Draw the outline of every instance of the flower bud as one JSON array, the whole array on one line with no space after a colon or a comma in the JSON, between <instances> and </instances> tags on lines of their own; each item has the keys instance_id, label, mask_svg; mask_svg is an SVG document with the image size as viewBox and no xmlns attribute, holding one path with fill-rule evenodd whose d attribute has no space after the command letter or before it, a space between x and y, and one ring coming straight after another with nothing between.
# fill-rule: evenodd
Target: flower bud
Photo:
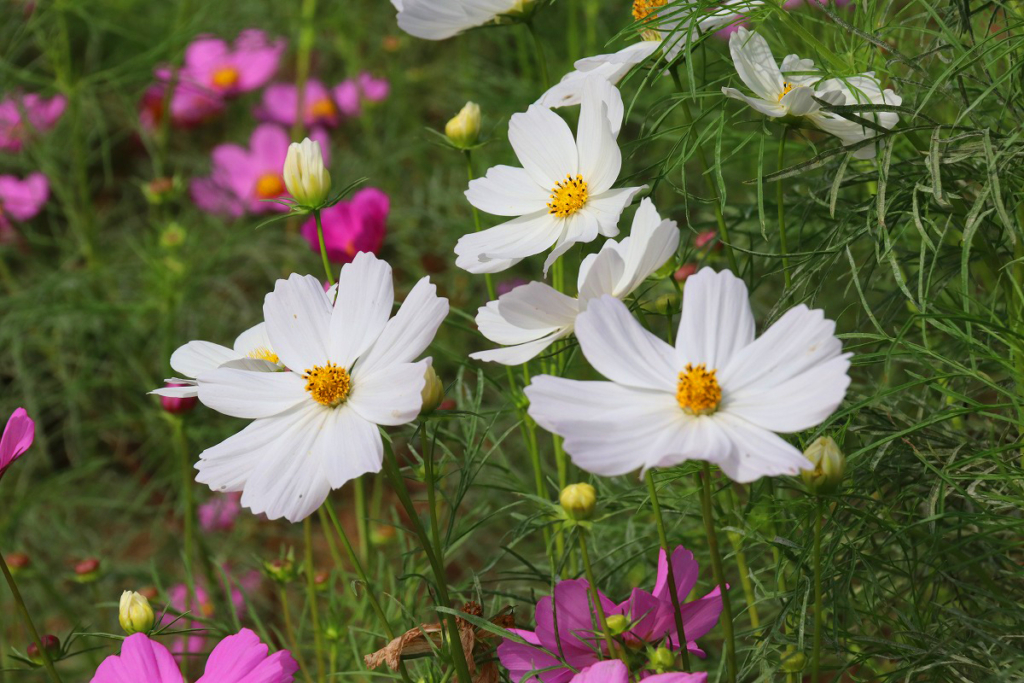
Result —
<instances>
[{"instance_id":1,"label":"flower bud","mask_svg":"<svg viewBox=\"0 0 1024 683\"><path fill-rule=\"evenodd\" d=\"M182 184L178 177L160 177L142 185L142 191L148 203L152 205L159 205L164 203L180 192Z\"/></svg>"},{"instance_id":2,"label":"flower bud","mask_svg":"<svg viewBox=\"0 0 1024 683\"><path fill-rule=\"evenodd\" d=\"M617 614L606 617L606 624L608 632L613 636L617 636L623 633L629 628L630 622L629 618L621 614Z\"/></svg>"},{"instance_id":3,"label":"flower bud","mask_svg":"<svg viewBox=\"0 0 1024 683\"><path fill-rule=\"evenodd\" d=\"M804 451L804 455L814 465L814 469L804 470L800 473L804 483L813 494L826 494L836 492L841 486L845 469L845 457L836 442L830 437L819 437Z\"/></svg>"},{"instance_id":4,"label":"flower bud","mask_svg":"<svg viewBox=\"0 0 1024 683\"><path fill-rule=\"evenodd\" d=\"M425 375L426 382L421 393L422 401L421 414L431 413L438 408L444 399L444 387L437 374L432 366L428 366Z\"/></svg>"},{"instance_id":5,"label":"flower bud","mask_svg":"<svg viewBox=\"0 0 1024 683\"><path fill-rule=\"evenodd\" d=\"M7 554L4 559L7 564L12 576L17 576L31 566L31 557L25 553L19 552Z\"/></svg>"},{"instance_id":6,"label":"flower bud","mask_svg":"<svg viewBox=\"0 0 1024 683\"><path fill-rule=\"evenodd\" d=\"M269 578L278 584L285 585L295 580L298 574L294 562L294 550L290 548L287 553L283 556L271 561L267 561L263 563L264 570Z\"/></svg>"},{"instance_id":7,"label":"flower bud","mask_svg":"<svg viewBox=\"0 0 1024 683\"><path fill-rule=\"evenodd\" d=\"M173 249L182 245L187 237L187 233L184 227L176 221L171 221L161 232L159 238L159 243L162 248L169 249Z\"/></svg>"},{"instance_id":8,"label":"flower bud","mask_svg":"<svg viewBox=\"0 0 1024 683\"><path fill-rule=\"evenodd\" d=\"M684 264L674 272L673 277L677 282L685 282L688 278L696 273L698 269L697 264L693 263Z\"/></svg>"},{"instance_id":9,"label":"flower bud","mask_svg":"<svg viewBox=\"0 0 1024 683\"><path fill-rule=\"evenodd\" d=\"M120 599L119 610L119 623L128 636L137 633L148 633L152 628L155 622L154 612L147 598L137 592L124 591Z\"/></svg>"},{"instance_id":10,"label":"flower bud","mask_svg":"<svg viewBox=\"0 0 1024 683\"><path fill-rule=\"evenodd\" d=\"M185 397L160 396L160 400L161 406L166 412L177 415L189 413L196 407L198 400L197 396ZM164 385L169 388L187 386L183 384L169 382Z\"/></svg>"},{"instance_id":11,"label":"flower bud","mask_svg":"<svg viewBox=\"0 0 1024 683\"><path fill-rule=\"evenodd\" d=\"M310 208L318 208L326 202L331 185L330 175L324 164L321 148L319 143L306 138L300 143L292 143L289 147L284 166L283 175L286 188L299 205Z\"/></svg>"},{"instance_id":12,"label":"flower bud","mask_svg":"<svg viewBox=\"0 0 1024 683\"><path fill-rule=\"evenodd\" d=\"M394 526L390 525L378 524L371 527L369 539L371 544L376 547L388 545L394 541L397 535Z\"/></svg>"},{"instance_id":13,"label":"flower bud","mask_svg":"<svg viewBox=\"0 0 1024 683\"><path fill-rule=\"evenodd\" d=\"M655 649L648 649L648 667L659 674L674 670L676 666L676 656L668 647L662 646Z\"/></svg>"},{"instance_id":14,"label":"flower bud","mask_svg":"<svg viewBox=\"0 0 1024 683\"><path fill-rule=\"evenodd\" d=\"M780 672L788 674L798 674L805 668L806 662L806 656L801 653L793 653L787 656L784 655L780 667Z\"/></svg>"},{"instance_id":15,"label":"flower bud","mask_svg":"<svg viewBox=\"0 0 1024 683\"><path fill-rule=\"evenodd\" d=\"M472 102L467 102L457 115L448 121L445 127L445 134L454 146L463 149L473 146L479 138L481 123L481 113L479 105Z\"/></svg>"},{"instance_id":16,"label":"flower bud","mask_svg":"<svg viewBox=\"0 0 1024 683\"><path fill-rule=\"evenodd\" d=\"M74 581L81 583L90 583L97 580L100 575L100 561L95 558L89 558L75 563L74 570Z\"/></svg>"},{"instance_id":17,"label":"flower bud","mask_svg":"<svg viewBox=\"0 0 1024 683\"><path fill-rule=\"evenodd\" d=\"M41 637L42 647L52 662L59 657L61 653L61 645L59 640L55 635L47 634ZM26 653L29 659L38 666L44 665L44 658L36 642L31 642L26 649Z\"/></svg>"},{"instance_id":18,"label":"flower bud","mask_svg":"<svg viewBox=\"0 0 1024 683\"><path fill-rule=\"evenodd\" d=\"M596 491L592 485L585 483L567 485L560 494L559 499L560 504L571 519L578 520L586 520L592 516L596 505Z\"/></svg>"}]
</instances>

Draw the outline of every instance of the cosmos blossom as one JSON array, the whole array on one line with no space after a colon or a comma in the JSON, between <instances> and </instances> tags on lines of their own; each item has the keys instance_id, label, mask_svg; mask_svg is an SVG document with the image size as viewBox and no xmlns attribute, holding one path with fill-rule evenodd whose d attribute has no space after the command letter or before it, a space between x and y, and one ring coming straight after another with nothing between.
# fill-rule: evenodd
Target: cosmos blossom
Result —
<instances>
[{"instance_id":1,"label":"cosmos blossom","mask_svg":"<svg viewBox=\"0 0 1024 683\"><path fill-rule=\"evenodd\" d=\"M15 410L6 423L0 443L0 479L15 460L27 451L34 441L35 431L35 423L28 415L25 409L20 407Z\"/></svg>"},{"instance_id":2,"label":"cosmos blossom","mask_svg":"<svg viewBox=\"0 0 1024 683\"><path fill-rule=\"evenodd\" d=\"M37 216L49 197L49 183L45 175L35 171L22 180L12 175L0 175L0 244L8 243L17 239L11 219L21 222L27 221Z\"/></svg>"},{"instance_id":3,"label":"cosmos blossom","mask_svg":"<svg viewBox=\"0 0 1024 683\"><path fill-rule=\"evenodd\" d=\"M400 28L411 35L426 40L442 40L452 37L469 29L491 22L500 16L520 11L524 4L524 0L390 0L398 12L397 19Z\"/></svg>"},{"instance_id":4,"label":"cosmos blossom","mask_svg":"<svg viewBox=\"0 0 1024 683\"><path fill-rule=\"evenodd\" d=\"M351 200L342 201L321 211L324 240L328 258L335 263L349 263L359 252L379 253L386 233L386 223L390 208L390 200L385 193L375 188L364 188L355 193ZM319 243L315 218L310 216L302 226L302 234L313 252L319 253Z\"/></svg>"},{"instance_id":5,"label":"cosmos blossom","mask_svg":"<svg viewBox=\"0 0 1024 683\"><path fill-rule=\"evenodd\" d=\"M212 91L222 96L228 97L255 90L265 85L276 74L285 46L284 40L269 41L264 31L249 29L241 32L232 45L219 38L206 36L198 38L186 48L184 63L179 75L179 80L184 83L190 83Z\"/></svg>"},{"instance_id":6,"label":"cosmos blossom","mask_svg":"<svg viewBox=\"0 0 1024 683\"><path fill-rule=\"evenodd\" d=\"M0 150L11 152L19 152L32 132L46 132L54 127L66 108L67 100L62 94L47 98L34 93L21 95L9 96L0 101Z\"/></svg>"},{"instance_id":7,"label":"cosmos blossom","mask_svg":"<svg viewBox=\"0 0 1024 683\"><path fill-rule=\"evenodd\" d=\"M835 335L835 323L803 305L793 307L757 339L746 284L730 272L705 269L686 280L681 318L674 348L643 328L621 301L607 295L593 301L576 319L576 335L583 353L593 367L611 381L580 381L544 375L535 378L525 391L531 403L529 413L543 428L565 437L565 448L579 468L610 477L653 467L669 467L691 459L715 462L732 480L743 483L765 476L793 475L812 466L799 450L776 434L802 431L817 426L836 410L847 393L850 358Z\"/></svg>"}]
</instances>

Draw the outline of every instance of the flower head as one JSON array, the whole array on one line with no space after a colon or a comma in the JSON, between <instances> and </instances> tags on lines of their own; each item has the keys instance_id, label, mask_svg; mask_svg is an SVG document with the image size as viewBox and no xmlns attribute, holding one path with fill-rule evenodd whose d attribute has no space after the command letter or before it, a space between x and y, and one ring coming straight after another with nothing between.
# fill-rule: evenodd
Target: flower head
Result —
<instances>
[{"instance_id":1,"label":"flower head","mask_svg":"<svg viewBox=\"0 0 1024 683\"><path fill-rule=\"evenodd\" d=\"M124 591L119 601L119 623L124 631L129 635L149 632L153 627L155 620L154 612L147 599L139 593L131 591Z\"/></svg>"},{"instance_id":2,"label":"flower head","mask_svg":"<svg viewBox=\"0 0 1024 683\"><path fill-rule=\"evenodd\" d=\"M27 176L23 181L12 175L0 175L0 244L10 242L15 234L10 218L20 222L29 220L38 214L49 197L49 182L44 174L36 172Z\"/></svg>"},{"instance_id":3,"label":"flower head","mask_svg":"<svg viewBox=\"0 0 1024 683\"><path fill-rule=\"evenodd\" d=\"M268 86L263 92L261 103L253 112L258 119L286 126L294 125L298 112L298 87L292 83L275 83ZM341 113L331 91L318 79L309 79L306 84L304 94L303 115L304 125L310 129L320 127L334 128L339 124Z\"/></svg>"},{"instance_id":4,"label":"flower head","mask_svg":"<svg viewBox=\"0 0 1024 683\"><path fill-rule=\"evenodd\" d=\"M210 654L203 675L195 683L292 683L299 666L287 650L272 654L252 630L244 629L220 641ZM111 655L101 663L90 683L183 683L184 679L172 655L166 647L142 633L135 633L124 640L120 655Z\"/></svg>"},{"instance_id":5,"label":"flower head","mask_svg":"<svg viewBox=\"0 0 1024 683\"><path fill-rule=\"evenodd\" d=\"M181 128L191 128L211 120L224 111L224 100L218 93L190 82L183 82L179 79L171 96L169 105L170 111L171 125ZM142 127L150 131L156 130L167 113L164 109L166 91L171 78L171 70L162 66L155 71L159 82L150 86L144 93L139 106L139 116Z\"/></svg>"},{"instance_id":6,"label":"flower head","mask_svg":"<svg viewBox=\"0 0 1024 683\"><path fill-rule=\"evenodd\" d=\"M810 429L828 418L844 398L849 381L850 354L842 354L842 344L834 335L835 323L803 305L792 308L756 340L746 285L728 271L716 273L707 267L686 281L680 322L674 349L643 328L620 301L608 295L592 301L576 321L576 334L585 357L609 382L584 382L548 376L536 377L525 391L531 403L529 413L541 426L565 437L565 448L577 465L588 472L609 476L652 467L664 467L695 459L716 463L733 481L748 482L763 476L795 473L812 465L797 449L776 435Z\"/></svg>"},{"instance_id":7,"label":"flower head","mask_svg":"<svg viewBox=\"0 0 1024 683\"><path fill-rule=\"evenodd\" d=\"M331 184L330 174L325 165L320 144L307 138L300 143L291 143L288 149L283 169L284 182L288 191L302 207L321 207L327 200Z\"/></svg>"},{"instance_id":8,"label":"flower head","mask_svg":"<svg viewBox=\"0 0 1024 683\"><path fill-rule=\"evenodd\" d=\"M384 192L375 188L364 188L355 193L351 200L340 202L321 211L321 219L328 258L335 263L349 263L359 252L376 253L381 249L386 233L386 224L390 209L390 200ZM312 251L319 253L319 244L315 218L311 217L303 224L301 231Z\"/></svg>"},{"instance_id":9,"label":"flower head","mask_svg":"<svg viewBox=\"0 0 1024 683\"><path fill-rule=\"evenodd\" d=\"M608 294L621 299L629 295L674 254L679 242L679 231L674 220L662 220L650 199L645 197L635 214L630 235L620 241L607 240L598 254L587 256L581 264L578 283L579 295L574 299L543 283L535 282L518 287L480 308L476 318L478 328L485 337L506 347L471 354L472 358L511 365L523 363L539 354L555 341L572 333L578 316L592 299Z\"/></svg>"},{"instance_id":10,"label":"flower head","mask_svg":"<svg viewBox=\"0 0 1024 683\"><path fill-rule=\"evenodd\" d=\"M45 132L54 127L66 108L67 100L63 95L56 95L51 98L46 98L34 93L9 96L0 101L0 151L18 152L32 133Z\"/></svg>"},{"instance_id":11,"label":"flower head","mask_svg":"<svg viewBox=\"0 0 1024 683\"><path fill-rule=\"evenodd\" d=\"M227 415L255 420L245 430L200 454L197 481L216 491L243 491L241 505L272 519L284 517L295 523L315 511L331 490L367 472L378 472L382 464L383 446L378 426L403 425L419 416L428 359L414 361L425 350L448 311L448 301L435 295L436 288L425 277L415 286L394 318L390 318L394 299L391 266L370 254L361 253L341 269L336 298L326 293L317 277L293 275L287 280L279 280L273 292L266 296L264 312L269 338L287 372L255 372L224 366L197 376L200 402Z\"/></svg>"},{"instance_id":12,"label":"flower head","mask_svg":"<svg viewBox=\"0 0 1024 683\"><path fill-rule=\"evenodd\" d=\"M523 167L496 166L488 170L486 177L473 180L465 194L470 203L484 212L517 218L484 231L463 236L455 247L458 266L473 273L490 273L502 271L524 258L553 247L544 264L544 271L576 243L593 241L599 235L613 237L618 234L618 221L621 213L643 187L612 189L621 169L621 155L605 103L609 97L619 100L618 92L609 83L588 79L575 140L566 122L549 109L532 104L527 112L512 115L509 126L509 139Z\"/></svg>"},{"instance_id":13,"label":"flower head","mask_svg":"<svg viewBox=\"0 0 1024 683\"><path fill-rule=\"evenodd\" d=\"M35 423L28 415L24 408L17 408L6 423L0 443L0 479L11 464L25 452L33 444L35 433Z\"/></svg>"},{"instance_id":14,"label":"flower head","mask_svg":"<svg viewBox=\"0 0 1024 683\"><path fill-rule=\"evenodd\" d=\"M522 0L391 0L398 11L397 20L400 28L411 35L425 40L443 40L454 36L464 31L493 21L500 16L520 11L523 4Z\"/></svg>"},{"instance_id":15,"label":"flower head","mask_svg":"<svg viewBox=\"0 0 1024 683\"><path fill-rule=\"evenodd\" d=\"M231 47L222 38L202 37L194 41L186 48L184 64L179 76L181 82L194 84L224 96L232 96L258 89L267 83L276 73L285 45L283 40L269 41L262 31L250 29L240 33Z\"/></svg>"}]
</instances>

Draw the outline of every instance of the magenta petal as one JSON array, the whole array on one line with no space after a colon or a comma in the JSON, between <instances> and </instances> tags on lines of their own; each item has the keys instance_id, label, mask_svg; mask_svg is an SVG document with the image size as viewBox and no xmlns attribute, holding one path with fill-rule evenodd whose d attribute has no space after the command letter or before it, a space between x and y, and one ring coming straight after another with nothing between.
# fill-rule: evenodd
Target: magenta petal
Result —
<instances>
[{"instance_id":1,"label":"magenta petal","mask_svg":"<svg viewBox=\"0 0 1024 683\"><path fill-rule=\"evenodd\" d=\"M261 124L253 131L250 141L251 162L256 168L258 175L267 172L274 172L279 174L282 172L288 149L291 141L288 133L283 127L272 124Z\"/></svg>"},{"instance_id":2,"label":"magenta petal","mask_svg":"<svg viewBox=\"0 0 1024 683\"><path fill-rule=\"evenodd\" d=\"M706 683L708 679L707 672L688 673L676 672L651 676L644 679L644 683Z\"/></svg>"},{"instance_id":3,"label":"magenta petal","mask_svg":"<svg viewBox=\"0 0 1024 683\"><path fill-rule=\"evenodd\" d=\"M140 633L130 636L124 640L120 654L107 657L97 670L90 683L178 683L182 683L183 679L173 657L165 647Z\"/></svg>"},{"instance_id":4,"label":"magenta petal","mask_svg":"<svg viewBox=\"0 0 1024 683\"><path fill-rule=\"evenodd\" d=\"M0 472L6 469L12 462L26 451L33 444L35 433L35 423L28 415L24 408L19 407L13 413L7 422L0 443Z\"/></svg>"},{"instance_id":5,"label":"magenta petal","mask_svg":"<svg viewBox=\"0 0 1024 683\"><path fill-rule=\"evenodd\" d=\"M676 591L680 602L684 601L696 584L699 572L699 566L690 551L680 545L673 550L672 557L672 565L676 586ZM658 573L654 589L651 593L656 597L666 600L671 600L671 595L667 592L668 574L668 568L665 551L661 548L659 555Z\"/></svg>"},{"instance_id":6,"label":"magenta petal","mask_svg":"<svg viewBox=\"0 0 1024 683\"><path fill-rule=\"evenodd\" d=\"M629 683L629 671L625 664L620 660L615 659L601 662L585 669L571 679L572 683Z\"/></svg>"},{"instance_id":7,"label":"magenta petal","mask_svg":"<svg viewBox=\"0 0 1024 683\"><path fill-rule=\"evenodd\" d=\"M320 143L322 158L326 167L330 167L331 156L330 149L331 145L330 137L327 131L321 127L315 127L310 131L309 136L311 140Z\"/></svg>"},{"instance_id":8,"label":"magenta petal","mask_svg":"<svg viewBox=\"0 0 1024 683\"><path fill-rule=\"evenodd\" d=\"M350 117L354 117L359 115L361 110L360 95L358 85L353 80L347 80L333 88L333 96L338 107L343 114Z\"/></svg>"},{"instance_id":9,"label":"magenta petal","mask_svg":"<svg viewBox=\"0 0 1024 683\"><path fill-rule=\"evenodd\" d=\"M504 640L497 648L497 653L502 666L508 670L510 678L517 683L534 672L546 670L528 679L535 682L538 678L546 683L565 683L571 679L573 674L571 670L567 668L555 657L539 649L508 640ZM516 629L509 629L529 642L540 645L539 640L533 632Z\"/></svg>"},{"instance_id":10,"label":"magenta petal","mask_svg":"<svg viewBox=\"0 0 1024 683\"><path fill-rule=\"evenodd\" d=\"M293 657L286 650L269 656L269 649L254 632L248 629L243 629L239 633L225 638L214 648L207 662L204 674L196 683L291 683L298 666Z\"/></svg>"},{"instance_id":11,"label":"magenta petal","mask_svg":"<svg viewBox=\"0 0 1024 683\"><path fill-rule=\"evenodd\" d=\"M280 83L275 83L270 85L264 90L259 111L262 119L268 121L290 126L294 124L297 110L297 89L294 84Z\"/></svg>"},{"instance_id":12,"label":"magenta petal","mask_svg":"<svg viewBox=\"0 0 1024 683\"><path fill-rule=\"evenodd\" d=\"M549 650L562 652L567 663L576 668L581 668L600 660L599 652L603 646L600 638L593 633L599 629L596 616L590 604L589 585L585 579L560 581L555 587L554 601L547 597L538 602L535 616L536 622L536 632L541 641ZM601 595L605 610L610 611L616 608L614 604ZM554 627L557 618L557 633Z\"/></svg>"},{"instance_id":13,"label":"magenta petal","mask_svg":"<svg viewBox=\"0 0 1024 683\"><path fill-rule=\"evenodd\" d=\"M681 611L684 623L685 636L688 641L693 641L706 635L718 622L722 609L722 602L720 588L716 588L700 599L681 605ZM672 645L676 645L677 641L674 637ZM674 635L674 622L671 629Z\"/></svg>"},{"instance_id":14,"label":"magenta petal","mask_svg":"<svg viewBox=\"0 0 1024 683\"><path fill-rule=\"evenodd\" d=\"M385 79L379 79L375 78L370 74L365 72L358 75L358 84L364 98L372 102L377 102L382 101L387 98L390 90L390 83Z\"/></svg>"},{"instance_id":15,"label":"magenta petal","mask_svg":"<svg viewBox=\"0 0 1024 683\"><path fill-rule=\"evenodd\" d=\"M49 197L49 184L47 178L41 173L36 172L31 174L23 181L9 175L0 176L0 203L4 212L20 221L28 220L37 215Z\"/></svg>"},{"instance_id":16,"label":"magenta petal","mask_svg":"<svg viewBox=\"0 0 1024 683\"><path fill-rule=\"evenodd\" d=\"M230 189L221 185L211 178L193 178L190 183L190 195L193 201L199 209L209 214L237 218L244 214L244 209L237 197Z\"/></svg>"},{"instance_id":17,"label":"magenta petal","mask_svg":"<svg viewBox=\"0 0 1024 683\"><path fill-rule=\"evenodd\" d=\"M660 640L668 633L674 630L674 612L671 602L659 599L640 589L633 589L629 600L617 609L627 608L621 613L626 615L634 625L629 634L636 640L648 643L654 643Z\"/></svg>"}]
</instances>

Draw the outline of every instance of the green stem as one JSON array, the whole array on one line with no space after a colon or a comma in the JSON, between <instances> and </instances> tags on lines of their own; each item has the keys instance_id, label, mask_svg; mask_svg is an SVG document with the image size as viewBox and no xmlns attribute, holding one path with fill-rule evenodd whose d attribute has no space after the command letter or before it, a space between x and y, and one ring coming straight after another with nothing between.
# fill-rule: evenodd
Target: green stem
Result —
<instances>
[{"instance_id":1,"label":"green stem","mask_svg":"<svg viewBox=\"0 0 1024 683\"><path fill-rule=\"evenodd\" d=\"M533 40L536 57L541 76L543 87L546 92L550 87L550 80L548 70L547 62L542 43L531 20L525 23Z\"/></svg>"},{"instance_id":2,"label":"green stem","mask_svg":"<svg viewBox=\"0 0 1024 683\"><path fill-rule=\"evenodd\" d=\"M452 605L449 595L446 576L441 552L435 552L406 486L390 443L384 439L385 454L383 468L408 516L434 574L436 591L441 606L450 609ZM452 663L460 683L472 683L465 652L463 648L455 614L446 613L445 618L449 634L447 639L451 652Z\"/></svg>"},{"instance_id":3,"label":"green stem","mask_svg":"<svg viewBox=\"0 0 1024 683\"><path fill-rule=\"evenodd\" d=\"M591 596L598 619L598 625L602 633L609 651L610 656L616 656L617 649L607 625L607 621L600 598L600 594L589 556L586 540L586 530L582 527L577 527L580 551L586 577L589 584Z\"/></svg>"},{"instance_id":4,"label":"green stem","mask_svg":"<svg viewBox=\"0 0 1024 683\"><path fill-rule=\"evenodd\" d=\"M173 414L171 418L175 448L178 453L180 467L184 545L184 550L189 566L191 566L194 552L195 538L194 528L195 518L194 499L192 493L193 469L181 418Z\"/></svg>"},{"instance_id":5,"label":"green stem","mask_svg":"<svg viewBox=\"0 0 1024 683\"><path fill-rule=\"evenodd\" d=\"M823 520L823 506L822 499L818 497L816 503L815 510L813 559L814 563L814 623L812 661L812 681L819 680L823 608L821 547Z\"/></svg>"},{"instance_id":6,"label":"green stem","mask_svg":"<svg viewBox=\"0 0 1024 683\"><path fill-rule=\"evenodd\" d=\"M305 569L307 594L314 637L317 681L323 683L324 679L323 643L320 625L313 558L312 529L311 519L307 517L303 522L303 526L305 550Z\"/></svg>"},{"instance_id":7,"label":"green stem","mask_svg":"<svg viewBox=\"0 0 1024 683\"><path fill-rule=\"evenodd\" d=\"M324 268L328 283L333 286L335 283L332 272L326 249L320 209L316 209L313 211L317 228L318 242Z\"/></svg>"},{"instance_id":8,"label":"green stem","mask_svg":"<svg viewBox=\"0 0 1024 683\"><path fill-rule=\"evenodd\" d=\"M700 476L701 484L701 496L702 512L711 556L714 579L720 590L722 601L722 615L721 622L725 636L726 659L728 667L728 676L727 680L731 683L735 683L737 678L737 671L732 612L727 585L725 581L721 556L713 518L710 464L703 462Z\"/></svg>"},{"instance_id":9,"label":"green stem","mask_svg":"<svg viewBox=\"0 0 1024 683\"><path fill-rule=\"evenodd\" d=\"M760 636L760 621L753 584L749 575L749 568L743 548L743 538L740 534L732 532L726 532L733 548L751 624L756 634ZM729 488L729 497L733 511L739 507L739 501L734 490Z\"/></svg>"},{"instance_id":10,"label":"green stem","mask_svg":"<svg viewBox=\"0 0 1024 683\"><path fill-rule=\"evenodd\" d=\"M493 300L497 299L495 286L493 280L493 275L485 272L484 276L489 300ZM471 182L475 179L475 174L472 162L472 151L468 149L463 151L466 159L468 180ZM474 221L475 232L481 232L481 223L479 213L475 206L470 205Z\"/></svg>"},{"instance_id":11,"label":"green stem","mask_svg":"<svg viewBox=\"0 0 1024 683\"><path fill-rule=\"evenodd\" d=\"M303 654L298 644L290 613L290 609L285 586L279 584L279 598L281 605L281 611L283 616L286 636L293 655L297 661L307 683L312 683L308 667L305 662Z\"/></svg>"},{"instance_id":12,"label":"green stem","mask_svg":"<svg viewBox=\"0 0 1024 683\"><path fill-rule=\"evenodd\" d=\"M303 137L305 129L305 94L310 68L311 52L315 37L315 30L314 23L316 7L316 0L303 0L301 11L301 25L298 42L296 61L296 85L297 97L296 118L291 132L293 140L299 140Z\"/></svg>"},{"instance_id":13,"label":"green stem","mask_svg":"<svg viewBox=\"0 0 1024 683\"><path fill-rule=\"evenodd\" d=\"M666 556L669 590L673 606L677 636L681 654L683 671L689 673L690 667L688 648L688 642L685 635L684 621L678 595L672 561L672 549L669 544L653 475L653 469L648 469L645 476L657 527L660 544Z\"/></svg>"},{"instance_id":14,"label":"green stem","mask_svg":"<svg viewBox=\"0 0 1024 683\"><path fill-rule=\"evenodd\" d=\"M32 620L19 590L2 553L0 553L0 566L14 599L17 610L38 649L44 665L50 678L53 683L62 683L60 678Z\"/></svg>"},{"instance_id":15,"label":"green stem","mask_svg":"<svg viewBox=\"0 0 1024 683\"><path fill-rule=\"evenodd\" d=\"M789 264L785 217L784 190L784 183L781 179L776 182L776 194L779 230L780 247L782 255L782 261L785 289L789 289L791 285L791 277L789 269ZM783 131L779 141L777 159L777 167L780 171L784 166L785 145L789 130L787 126Z\"/></svg>"}]
</instances>

